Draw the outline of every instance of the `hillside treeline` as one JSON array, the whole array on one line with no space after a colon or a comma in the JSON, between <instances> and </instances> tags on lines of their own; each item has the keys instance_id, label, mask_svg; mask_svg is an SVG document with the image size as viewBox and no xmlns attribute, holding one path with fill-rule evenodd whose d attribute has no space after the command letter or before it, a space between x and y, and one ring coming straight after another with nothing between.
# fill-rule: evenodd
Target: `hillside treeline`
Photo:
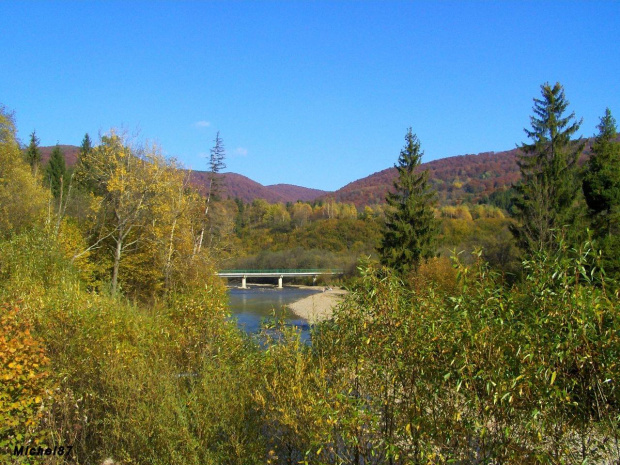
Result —
<instances>
[{"instance_id":1,"label":"hillside treeline","mask_svg":"<svg viewBox=\"0 0 620 465\"><path fill-rule=\"evenodd\" d=\"M228 319L225 288L213 273L218 265L231 262L237 248L249 260L292 260L291 267L319 255L326 263L374 254L383 234L383 208L360 211L339 203L276 205L215 200L206 212L205 200L190 188L182 172L154 146L133 144L117 132L105 135L95 147L86 137L74 174L63 169L59 155L53 167L39 165L35 152L19 148L13 116L4 109L0 113L0 443L3 463L64 463L65 456L14 455L20 447L68 452L69 461L82 464L258 464L615 463L619 460L620 315L615 284L605 276L595 239L569 243L558 230L553 236L558 246L516 258L515 221L495 206L458 205L435 208L440 255L423 261L410 273L400 274L369 259L358 261L349 294L330 319L314 327L310 346L302 342L296 330L276 321L255 338L245 335ZM486 252L475 248L484 240ZM456 247L452 263L446 256Z\"/></svg>"},{"instance_id":2,"label":"hillside treeline","mask_svg":"<svg viewBox=\"0 0 620 465\"><path fill-rule=\"evenodd\" d=\"M350 277L356 273L356 263L360 257L376 257L384 223L386 204L379 204L365 207L359 212L353 204L335 202L331 199L312 202L280 203L270 204L260 198L247 205L238 200L220 200L214 207L214 213L220 220L213 243L219 247L222 266L227 269L320 268L335 268L347 270ZM456 206L437 207L434 212L440 224L438 255L448 259L453 252L461 254L461 259L468 263L473 262L472 253L477 246L483 248L484 257L496 270L515 274L520 260L515 240L508 230L513 221L501 208L487 204L460 204ZM226 223L224 230L218 229Z\"/></svg>"}]
</instances>

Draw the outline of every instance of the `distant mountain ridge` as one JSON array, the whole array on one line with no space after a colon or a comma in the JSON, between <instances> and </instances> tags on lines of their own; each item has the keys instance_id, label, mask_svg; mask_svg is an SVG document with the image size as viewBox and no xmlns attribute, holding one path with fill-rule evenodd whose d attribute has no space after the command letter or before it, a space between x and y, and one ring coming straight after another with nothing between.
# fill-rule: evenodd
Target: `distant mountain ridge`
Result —
<instances>
[{"instance_id":1,"label":"distant mountain ridge","mask_svg":"<svg viewBox=\"0 0 620 465\"><path fill-rule=\"evenodd\" d=\"M328 193L327 191L288 184L278 184L265 186L245 176L233 172L220 174L223 179L223 197L238 198L247 203L251 202L255 199L260 198L272 203L283 202L281 203L301 201L310 202ZM190 171L190 181L202 194L206 193L208 176L208 172L202 171ZM77 161L80 147L71 145L58 145L64 154L67 166L73 166ZM43 164L47 163L55 146L41 146L40 150Z\"/></svg>"},{"instance_id":2,"label":"distant mountain ridge","mask_svg":"<svg viewBox=\"0 0 620 465\"><path fill-rule=\"evenodd\" d=\"M520 179L520 171L517 164L518 148L499 152L486 152L454 156L431 161L420 165L420 170L429 170L430 185L436 190L440 204L460 203L466 201L474 203L492 195L495 191L508 189ZM397 177L397 169L388 168L352 182L332 193L327 194L323 199L333 199L339 202L354 203L358 208L368 205L385 203L385 198ZM594 138L583 138L585 145L583 153L579 161L581 165L589 158ZM620 142L620 135L615 139Z\"/></svg>"},{"instance_id":3,"label":"distant mountain ridge","mask_svg":"<svg viewBox=\"0 0 620 465\"><path fill-rule=\"evenodd\" d=\"M484 152L476 155L472 154L455 156L431 161L421 164L419 170L429 170L429 178L430 184L437 192L441 203L456 201L469 198L473 201L489 195L497 190L509 187L519 179L520 173L516 160L518 149L499 152ZM338 190L325 196L340 202L354 203L358 208L367 205L384 203L387 194L397 177L397 171L394 167L386 169L350 183Z\"/></svg>"},{"instance_id":4,"label":"distant mountain ridge","mask_svg":"<svg viewBox=\"0 0 620 465\"><path fill-rule=\"evenodd\" d=\"M77 158L79 153L79 147L71 145L58 145L65 157L65 161L67 166L73 166L77 162ZM44 147L39 147L41 155L42 163L45 164L49 159L53 150L56 146L42 146Z\"/></svg>"},{"instance_id":5,"label":"distant mountain ridge","mask_svg":"<svg viewBox=\"0 0 620 465\"><path fill-rule=\"evenodd\" d=\"M420 166L421 170L429 169L429 183L437 191L440 203L458 203L464 201L476 202L498 190L506 189L518 181L520 173L517 163L518 148L506 151L453 156L424 163ZM353 203L358 209L368 205L384 203L387 192L392 188L397 172L395 168L388 168L363 178L356 180L333 192L287 184L278 184L265 186L245 176L235 173L224 173L220 174L224 181L223 197L238 198L247 203L260 198L272 203L281 202L295 202L299 200L307 202L332 199L341 202ZM208 172L202 171L191 171L190 182L202 193L206 192ZM66 145L60 145L69 166L75 164L80 147ZM45 163L54 147L41 147L42 158ZM589 156L592 139L585 139L586 145L582 162Z\"/></svg>"},{"instance_id":6,"label":"distant mountain ridge","mask_svg":"<svg viewBox=\"0 0 620 465\"><path fill-rule=\"evenodd\" d=\"M266 186L266 188L283 196L289 199L295 199L294 201L301 200L299 201L310 202L328 193L327 191L288 184L277 184Z\"/></svg>"},{"instance_id":7,"label":"distant mountain ridge","mask_svg":"<svg viewBox=\"0 0 620 465\"><path fill-rule=\"evenodd\" d=\"M518 180L520 175L516 162L517 148L509 151L462 155L436 160L421 164L420 169L428 169L431 184L437 191L441 201L448 202L467 197L476 198L489 194L498 189L507 187ZM247 203L259 198L271 203L324 200L332 199L341 202L353 203L359 208L369 205L384 203L386 194L390 190L397 175L396 168L388 168L363 178L356 180L333 192L287 184L278 184L265 186L245 176L232 172L219 174L223 179L223 197L238 198ZM204 171L191 171L190 181L202 194L206 193L208 172ZM68 145L60 145L69 167L76 163L80 147ZM54 146L41 147L42 161L46 163Z\"/></svg>"},{"instance_id":8,"label":"distant mountain ridge","mask_svg":"<svg viewBox=\"0 0 620 465\"><path fill-rule=\"evenodd\" d=\"M251 202L255 199L261 198L271 203L283 202L282 203L301 201L309 202L328 193L327 191L302 187L288 184L281 184L265 186L245 176L235 173L223 173L219 175L223 180L223 197L238 198L247 203ZM208 178L208 172L202 171L192 171L190 177L190 181L202 194L206 193Z\"/></svg>"}]
</instances>

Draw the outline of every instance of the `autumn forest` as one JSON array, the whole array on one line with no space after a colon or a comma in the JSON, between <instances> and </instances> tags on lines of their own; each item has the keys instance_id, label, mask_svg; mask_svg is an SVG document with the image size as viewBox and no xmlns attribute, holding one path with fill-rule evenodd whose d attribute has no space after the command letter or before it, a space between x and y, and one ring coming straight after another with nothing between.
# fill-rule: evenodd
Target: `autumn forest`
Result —
<instances>
[{"instance_id":1,"label":"autumn forest","mask_svg":"<svg viewBox=\"0 0 620 465\"><path fill-rule=\"evenodd\" d=\"M270 464L617 463L620 458L620 305L620 142L611 110L602 111L597 135L579 138L580 120L572 113L562 85L544 83L535 99L524 142L507 152L460 156L423 163L424 138L409 127L394 166L331 192L284 185L264 186L226 170L225 134L216 134L204 171L191 171L163 155L162 148L112 128L95 140L86 134L80 146L41 147L35 130L25 142L17 139L19 112L0 106L0 450L3 463L151 464ZM331 318L312 326L310 343L303 342L298 331L274 317L260 334L245 334L229 318L225 283L215 271L225 269L344 268L345 276L324 278L349 290ZM71 448L68 455L18 454L21 448Z\"/></svg>"}]
</instances>

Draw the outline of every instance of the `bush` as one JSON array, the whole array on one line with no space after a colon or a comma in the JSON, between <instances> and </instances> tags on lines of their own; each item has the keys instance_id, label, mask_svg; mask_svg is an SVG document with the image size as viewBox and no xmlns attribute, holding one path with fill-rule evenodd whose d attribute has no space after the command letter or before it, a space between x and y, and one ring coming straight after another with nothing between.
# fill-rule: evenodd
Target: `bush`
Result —
<instances>
[{"instance_id":1,"label":"bush","mask_svg":"<svg viewBox=\"0 0 620 465\"><path fill-rule=\"evenodd\" d=\"M618 460L618 396L620 341L620 317L616 298L608 296L585 266L586 253L575 259L541 256L525 264L526 280L510 289L481 262L470 268L458 265L459 290L452 296L435 287L408 290L390 271L364 267L362 278L336 314L333 322L323 324L313 342L323 364L329 362L331 375L347 377L350 387L345 401L370 418L353 442L340 442L339 454L350 459L372 452L374 458L364 463L443 463L450 461L473 463L500 462L576 463L588 460L613 462Z\"/></svg>"},{"instance_id":2,"label":"bush","mask_svg":"<svg viewBox=\"0 0 620 465\"><path fill-rule=\"evenodd\" d=\"M19 307L2 304L0 308L0 378L2 385L0 392L0 449L5 450L16 445L37 445L44 434L38 430L39 423L43 417L45 409L49 403L52 384L48 365L49 361L42 343L32 335L29 323L21 318Z\"/></svg>"},{"instance_id":3,"label":"bush","mask_svg":"<svg viewBox=\"0 0 620 465\"><path fill-rule=\"evenodd\" d=\"M0 244L0 272L4 278L0 283L0 293L5 301L24 300L18 324L14 313L2 306L3 336L0 340L0 354L5 362L6 374L16 383L1 384L2 415L12 419L0 435L0 441L12 445L27 433L34 437L43 437L46 445L73 445L73 453L79 463L98 463L108 456L125 463L171 464L240 463L256 454L260 444L260 427L246 426L247 420L256 417L252 405L252 388L260 366L251 355L254 351L232 322L226 320L225 291L219 279L211 274L201 287L191 292L170 293L165 301L148 309L131 304L122 298L87 292L67 259L43 236L30 233ZM55 384L53 403L40 411L45 387ZM11 352L13 347L20 349L19 358ZM25 328L32 326L33 340ZM40 355L39 346L47 355Z\"/></svg>"},{"instance_id":4,"label":"bush","mask_svg":"<svg viewBox=\"0 0 620 465\"><path fill-rule=\"evenodd\" d=\"M225 290L213 273L189 267L192 286L178 286L147 308L122 299L88 291L63 251L44 235L31 231L0 243L0 295L7 304L1 307L0 374L0 412L4 419L0 442L11 445L23 438L53 446L71 444L78 463L99 463L108 456L125 463L171 464L340 463L573 463L618 461L620 318L617 296L607 294L607 284L592 265L591 253L542 255L525 262L523 280L510 287L482 261L480 252L474 253L474 264L451 269L443 258L431 260L405 284L389 270L361 262L361 275L331 320L317 325L308 346L296 331L278 326L265 331L259 345L243 335L226 319Z\"/></svg>"}]
</instances>

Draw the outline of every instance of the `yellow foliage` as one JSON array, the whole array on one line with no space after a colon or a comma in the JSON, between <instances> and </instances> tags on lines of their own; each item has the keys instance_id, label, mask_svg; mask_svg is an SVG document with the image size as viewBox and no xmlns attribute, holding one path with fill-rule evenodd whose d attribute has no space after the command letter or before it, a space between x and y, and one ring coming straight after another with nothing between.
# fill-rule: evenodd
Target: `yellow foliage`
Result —
<instances>
[{"instance_id":1,"label":"yellow foliage","mask_svg":"<svg viewBox=\"0 0 620 465\"><path fill-rule=\"evenodd\" d=\"M450 260L446 257L435 257L422 263L416 272L412 273L411 278L413 288L419 292L425 290L430 286L434 286L442 292L448 295L452 295L457 289L457 272Z\"/></svg>"},{"instance_id":2,"label":"yellow foliage","mask_svg":"<svg viewBox=\"0 0 620 465\"><path fill-rule=\"evenodd\" d=\"M456 219L460 219L468 221L472 221L472 219L473 219L468 207L464 205L458 205L460 206L456 207L455 214Z\"/></svg>"},{"instance_id":3,"label":"yellow foliage","mask_svg":"<svg viewBox=\"0 0 620 465\"><path fill-rule=\"evenodd\" d=\"M505 216L501 209L494 206L488 205L482 205L480 204L473 207L472 212L473 219L494 218L502 219L506 217Z\"/></svg>"},{"instance_id":4,"label":"yellow foliage","mask_svg":"<svg viewBox=\"0 0 620 465\"><path fill-rule=\"evenodd\" d=\"M4 448L15 443L25 443L27 438L31 439L36 436L39 423L43 415L44 400L48 397L46 391L50 386L49 374L45 369L49 362L41 343L31 335L29 323L19 317L19 309L5 304L0 307L0 447Z\"/></svg>"},{"instance_id":5,"label":"yellow foliage","mask_svg":"<svg viewBox=\"0 0 620 465\"><path fill-rule=\"evenodd\" d=\"M308 221L312 215L312 207L306 203L298 202L292 206L292 219L296 225L301 226L305 225Z\"/></svg>"},{"instance_id":6,"label":"yellow foliage","mask_svg":"<svg viewBox=\"0 0 620 465\"><path fill-rule=\"evenodd\" d=\"M94 278L93 275L96 265L89 260L91 253L81 231L77 225L72 221L64 219L61 223L57 240L59 248L65 258L69 259L80 273L80 277L87 283L92 283Z\"/></svg>"},{"instance_id":7,"label":"yellow foliage","mask_svg":"<svg viewBox=\"0 0 620 465\"><path fill-rule=\"evenodd\" d=\"M139 296L150 297L177 284L183 285L183 276L194 258L194 234L200 227L196 218L201 214L200 197L188 188L188 179L173 160L166 159L156 145L146 145L138 150L130 147L125 140L112 131L109 136L104 136L101 143L82 159L77 178L99 187L98 195L92 195L90 247L97 245L97 261L107 258L112 278L112 291L120 284L125 292ZM212 214L219 213L215 207ZM232 229L232 221L228 229Z\"/></svg>"},{"instance_id":8,"label":"yellow foliage","mask_svg":"<svg viewBox=\"0 0 620 465\"><path fill-rule=\"evenodd\" d=\"M0 236L9 236L33 225L40 224L44 221L50 194L40 186L30 168L22 159L15 133L15 128L11 119L4 114L0 106L0 125L2 132L0 139Z\"/></svg>"}]
</instances>

